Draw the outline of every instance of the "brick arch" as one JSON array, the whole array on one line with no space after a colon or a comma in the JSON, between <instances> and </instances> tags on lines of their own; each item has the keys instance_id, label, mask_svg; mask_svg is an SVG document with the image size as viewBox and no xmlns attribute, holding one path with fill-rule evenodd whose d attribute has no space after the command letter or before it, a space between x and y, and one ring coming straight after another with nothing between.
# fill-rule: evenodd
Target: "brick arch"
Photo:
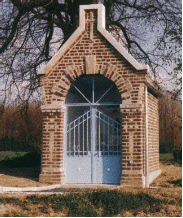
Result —
<instances>
[{"instance_id":1,"label":"brick arch","mask_svg":"<svg viewBox=\"0 0 183 218\"><path fill-rule=\"evenodd\" d=\"M108 65L100 66L99 65L99 69L100 69L98 73L105 76L107 78L113 81L116 85L121 96L122 101L123 101L127 100L131 98L132 85L130 81L128 79L124 79L117 70L117 67L113 65L109 64Z\"/></svg>"},{"instance_id":2,"label":"brick arch","mask_svg":"<svg viewBox=\"0 0 183 218\"><path fill-rule=\"evenodd\" d=\"M129 79L124 79L117 70L117 67L113 65L109 64L107 65L96 65L93 71L88 74L88 75L93 74L99 74L113 81L116 85L121 96L122 101L130 100L131 98L132 85ZM87 75L83 69L82 66L68 66L64 72L61 79L56 83L52 86L51 93L57 96L63 97L67 97L66 96L73 82L75 82L80 76L84 74Z\"/></svg>"}]
</instances>

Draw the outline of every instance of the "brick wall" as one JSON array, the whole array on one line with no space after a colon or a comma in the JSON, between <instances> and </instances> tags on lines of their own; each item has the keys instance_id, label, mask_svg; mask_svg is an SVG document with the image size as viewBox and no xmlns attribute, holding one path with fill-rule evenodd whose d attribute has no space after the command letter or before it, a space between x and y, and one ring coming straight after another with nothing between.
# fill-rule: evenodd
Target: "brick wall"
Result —
<instances>
[{"instance_id":1,"label":"brick wall","mask_svg":"<svg viewBox=\"0 0 183 218\"><path fill-rule=\"evenodd\" d=\"M64 112L60 110L46 110L42 109L43 117L43 127L42 148L42 172L40 176L40 182L48 183L52 184L54 183L63 182L64 175L63 168L63 155L64 133Z\"/></svg>"},{"instance_id":2,"label":"brick wall","mask_svg":"<svg viewBox=\"0 0 183 218\"><path fill-rule=\"evenodd\" d=\"M86 20L86 24L85 31L74 41L70 45L64 54L59 57L54 65L48 73L40 78L40 85L42 86L43 102L43 145L42 170L40 177L40 182L55 183L64 183L64 170L63 166L64 154L64 105L67 94L72 83L76 81L82 74L100 74L111 80L116 84L122 99L122 104L120 110L122 114L122 150L123 154L121 184L122 185L143 186L145 170L145 98L144 92L147 79L147 71L138 71L126 61L122 55L101 35L97 29L97 10L86 10L85 16ZM150 153L153 154L153 158L150 158L150 166L152 171L158 168L158 160L157 147L158 137L153 136L157 134L158 128L153 120L154 116L158 116L157 111L157 105L153 108L157 101L153 96L149 95L149 109L151 114L149 124L150 127L149 132ZM152 153L156 150L156 154ZM154 133L154 128L157 133ZM58 108L58 102L60 105Z\"/></svg>"},{"instance_id":3,"label":"brick wall","mask_svg":"<svg viewBox=\"0 0 183 218\"><path fill-rule=\"evenodd\" d=\"M140 85L140 83L145 82L145 73L139 73L137 75L135 69L127 63L127 62L107 41L97 30L94 24L93 40L91 41L89 37L89 22L85 24L87 27L85 32L74 42L68 50L60 59L50 71L47 77L41 79L44 84L45 100L45 104L51 104L52 101L64 101L64 98L67 94L69 88L72 82L76 80L81 74L86 74L85 69L85 57L89 55L96 55L96 74L101 74L105 75L107 72L108 66L111 65L115 66L117 75L115 79L119 83L117 87L125 85L118 80L122 77L128 84L126 84L130 86L129 81L133 84L133 89L131 93L132 97L132 103L137 103L138 92ZM61 85L58 87L56 95L54 96L52 91L53 85L58 82ZM111 75L106 76L109 78L113 77L114 72L111 72ZM86 17L89 17L89 11L86 15ZM124 92L122 97L123 99L125 94ZM96 19L96 11L94 16ZM125 93L125 89L122 87ZM72 72L72 74L69 73Z\"/></svg>"},{"instance_id":4,"label":"brick wall","mask_svg":"<svg viewBox=\"0 0 183 218\"><path fill-rule=\"evenodd\" d=\"M159 170L159 114L158 101L157 97L154 96L150 93L148 93L148 135L149 153L149 169L150 173L155 171Z\"/></svg>"}]
</instances>

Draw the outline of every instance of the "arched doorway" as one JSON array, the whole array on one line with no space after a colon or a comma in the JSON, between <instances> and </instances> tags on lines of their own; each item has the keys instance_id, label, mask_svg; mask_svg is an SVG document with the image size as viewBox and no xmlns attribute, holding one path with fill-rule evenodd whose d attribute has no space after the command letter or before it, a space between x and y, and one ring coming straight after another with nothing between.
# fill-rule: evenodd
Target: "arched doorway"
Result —
<instances>
[{"instance_id":1,"label":"arched doorway","mask_svg":"<svg viewBox=\"0 0 183 218\"><path fill-rule=\"evenodd\" d=\"M114 82L100 75L83 75L74 83L73 83L66 97L66 124L65 129L66 131L65 136L66 140L64 164L65 168L65 182L70 183L106 184L119 184L121 175L122 165L122 160L121 147L122 143L121 128L121 117L119 105L121 104L121 97Z\"/></svg>"}]
</instances>

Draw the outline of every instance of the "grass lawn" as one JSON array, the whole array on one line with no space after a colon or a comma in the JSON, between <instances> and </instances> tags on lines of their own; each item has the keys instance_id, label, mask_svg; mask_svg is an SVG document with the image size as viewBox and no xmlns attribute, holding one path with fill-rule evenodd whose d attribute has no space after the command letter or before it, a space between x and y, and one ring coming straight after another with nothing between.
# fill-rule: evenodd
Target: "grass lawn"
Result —
<instances>
[{"instance_id":1,"label":"grass lawn","mask_svg":"<svg viewBox=\"0 0 183 218\"><path fill-rule=\"evenodd\" d=\"M10 198L1 198L0 203L4 205L9 204L13 205L16 210L5 213L4 216L41 216L58 216L81 217L95 217L100 216L104 217L117 216L124 216L130 213L132 216L143 215L143 214L148 215L159 212L168 206L175 205L176 201L170 201L166 199L162 199L154 197L146 193L141 192L136 194L129 193L123 190L100 190L96 191L82 191L78 193L69 193L62 195L38 196L34 195L25 197L24 199Z\"/></svg>"},{"instance_id":2,"label":"grass lawn","mask_svg":"<svg viewBox=\"0 0 183 218\"><path fill-rule=\"evenodd\" d=\"M172 153L160 153L160 161L169 161L173 160L174 157Z\"/></svg>"},{"instance_id":3,"label":"grass lawn","mask_svg":"<svg viewBox=\"0 0 183 218\"><path fill-rule=\"evenodd\" d=\"M0 151L0 161L1 161L8 158L9 159L10 159L14 158L18 156L18 157L21 156L22 156L28 152L22 152L8 151Z\"/></svg>"},{"instance_id":4,"label":"grass lawn","mask_svg":"<svg viewBox=\"0 0 183 218\"><path fill-rule=\"evenodd\" d=\"M174 188L174 190L162 189L154 190L156 189L146 189L120 188L122 189L106 190L83 190L76 193L72 192L63 194L47 195L18 195L0 196L0 216L19 217L48 217L86 217L136 217L134 216L141 217L182 217L182 207L181 188Z\"/></svg>"}]
</instances>

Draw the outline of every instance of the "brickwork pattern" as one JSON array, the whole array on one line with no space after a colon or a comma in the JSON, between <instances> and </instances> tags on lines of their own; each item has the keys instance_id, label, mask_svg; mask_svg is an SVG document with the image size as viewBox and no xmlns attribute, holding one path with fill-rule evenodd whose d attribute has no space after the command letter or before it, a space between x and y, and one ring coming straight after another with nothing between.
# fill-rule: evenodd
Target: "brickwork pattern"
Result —
<instances>
[{"instance_id":1,"label":"brickwork pattern","mask_svg":"<svg viewBox=\"0 0 183 218\"><path fill-rule=\"evenodd\" d=\"M144 106L145 102L144 91L147 73L143 72L137 72L111 45L98 31L96 22L97 16L97 10L86 11L85 15L86 23L85 30L60 58L60 59L54 66L47 75L41 77L40 85L42 86L43 100L43 105L51 105L55 102L60 102L64 104L67 94L71 85L83 74L100 74L111 80L116 84L122 99L122 104L120 109L122 114L122 132L123 142L122 147L123 155L121 185L139 186L143 186L143 176L145 172L145 162L144 158L145 140L145 113ZM44 124L43 131L43 147L42 170L40 177L40 182L57 183L64 183L64 172L63 168L64 154L64 114L65 110L62 106L59 110L43 110L43 120ZM94 66L91 71L86 65L86 62L90 59ZM156 164L151 164L151 168L152 170L157 168L157 166L153 168ZM152 144L151 152L155 145L157 151L157 144ZM155 98L151 98L155 103ZM152 112L157 115L151 108ZM158 139L156 136L156 143Z\"/></svg>"},{"instance_id":2,"label":"brickwork pattern","mask_svg":"<svg viewBox=\"0 0 183 218\"><path fill-rule=\"evenodd\" d=\"M62 183L64 178L63 165L63 155L64 133L64 112L63 112L59 110L42 110L43 116L43 126L42 147L42 172L40 176L39 181L45 183L52 184L60 182Z\"/></svg>"},{"instance_id":3,"label":"brickwork pattern","mask_svg":"<svg viewBox=\"0 0 183 218\"><path fill-rule=\"evenodd\" d=\"M155 171L158 170L159 170L159 114L158 103L158 99L155 97L150 93L148 93L148 131L148 135L149 153L149 169L150 173Z\"/></svg>"},{"instance_id":4,"label":"brickwork pattern","mask_svg":"<svg viewBox=\"0 0 183 218\"><path fill-rule=\"evenodd\" d=\"M122 119L122 147L123 157L122 168L123 170L121 180L121 184L124 185L134 186L138 186L142 187L143 185L143 179L142 177L145 171L144 170L144 162L143 155L144 157L145 138L145 134L144 132L145 128L144 112L140 110L142 109L140 108L128 108L122 109L121 107Z\"/></svg>"}]
</instances>

